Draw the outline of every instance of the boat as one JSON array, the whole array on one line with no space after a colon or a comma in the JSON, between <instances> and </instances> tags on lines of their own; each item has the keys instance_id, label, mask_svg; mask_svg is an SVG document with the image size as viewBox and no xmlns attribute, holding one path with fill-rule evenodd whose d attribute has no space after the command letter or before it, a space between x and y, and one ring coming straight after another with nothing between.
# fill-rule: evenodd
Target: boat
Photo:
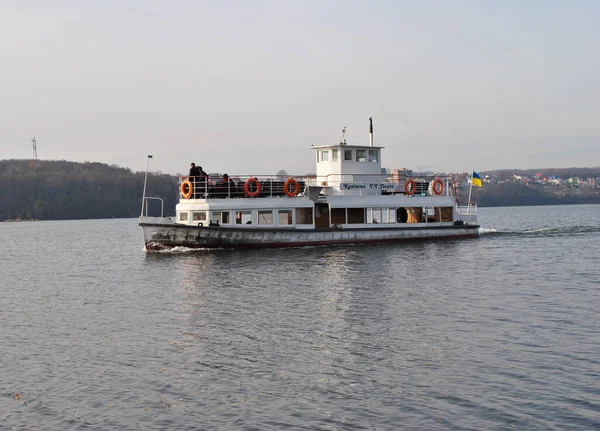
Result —
<instances>
[{"instance_id":1,"label":"boat","mask_svg":"<svg viewBox=\"0 0 600 431\"><path fill-rule=\"evenodd\" d=\"M316 162L316 175L270 175L178 176L178 199L175 217L165 217L162 198L145 196L147 183L145 179L140 220L146 250L167 250L177 247L210 249L267 248L395 243L410 241L456 238L473 238L478 236L477 203L459 203L456 180L450 176L425 176L389 175L381 166L382 147L373 145L373 126L370 118L370 137L368 145L348 145L343 132L340 142L330 145L311 146ZM156 216L150 215L148 208L153 205ZM160 217L157 208L155 201L160 202Z\"/></svg>"}]
</instances>

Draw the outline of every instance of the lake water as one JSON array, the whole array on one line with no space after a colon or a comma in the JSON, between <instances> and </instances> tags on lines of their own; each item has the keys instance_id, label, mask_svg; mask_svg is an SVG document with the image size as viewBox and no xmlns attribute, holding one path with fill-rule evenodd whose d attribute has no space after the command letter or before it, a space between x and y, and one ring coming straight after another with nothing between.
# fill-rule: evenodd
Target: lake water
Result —
<instances>
[{"instance_id":1,"label":"lake water","mask_svg":"<svg viewBox=\"0 0 600 431\"><path fill-rule=\"evenodd\" d=\"M163 430L289 429L356 430L418 429L431 430L600 430L600 205L480 209L481 237L473 240L435 241L397 245L310 248L254 251L210 251L145 253L136 219L110 220L0 223L1 254L0 267L0 428L23 430Z\"/></svg>"}]
</instances>

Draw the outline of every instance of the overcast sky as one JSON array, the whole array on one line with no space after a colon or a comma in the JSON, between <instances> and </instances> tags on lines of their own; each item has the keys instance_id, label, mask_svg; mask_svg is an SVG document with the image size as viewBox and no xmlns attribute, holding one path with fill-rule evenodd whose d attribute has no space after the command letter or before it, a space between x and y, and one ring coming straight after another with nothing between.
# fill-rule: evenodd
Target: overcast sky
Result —
<instances>
[{"instance_id":1,"label":"overcast sky","mask_svg":"<svg viewBox=\"0 0 600 431\"><path fill-rule=\"evenodd\" d=\"M374 118L375 145L383 146L383 166L452 172L511 168L579 167L600 166L600 1L534 0L510 1L305 1L145 1L52 1L0 0L0 159L32 158L31 138L36 136L39 159L105 162L144 171L147 154L153 154L151 169L169 173L186 172L192 160L208 171L238 174L270 174L282 168L295 175L315 171L312 145L337 144L342 127L347 126L348 144L368 144L368 117Z\"/></svg>"}]
</instances>

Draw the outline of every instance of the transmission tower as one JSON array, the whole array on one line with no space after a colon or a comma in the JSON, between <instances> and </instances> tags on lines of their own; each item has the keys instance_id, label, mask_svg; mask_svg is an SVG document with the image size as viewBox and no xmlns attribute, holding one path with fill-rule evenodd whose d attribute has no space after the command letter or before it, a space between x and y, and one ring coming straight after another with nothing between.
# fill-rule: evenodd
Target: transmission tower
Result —
<instances>
[{"instance_id":1,"label":"transmission tower","mask_svg":"<svg viewBox=\"0 0 600 431\"><path fill-rule=\"evenodd\" d=\"M34 136L31 142L32 142L33 147L33 159L36 160L37 160L37 151L36 140Z\"/></svg>"}]
</instances>

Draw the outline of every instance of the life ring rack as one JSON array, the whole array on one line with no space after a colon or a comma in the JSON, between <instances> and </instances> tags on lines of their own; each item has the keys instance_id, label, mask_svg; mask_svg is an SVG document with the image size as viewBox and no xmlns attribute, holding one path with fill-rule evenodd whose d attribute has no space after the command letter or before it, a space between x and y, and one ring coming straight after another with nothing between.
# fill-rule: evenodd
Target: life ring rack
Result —
<instances>
[{"instance_id":1,"label":"life ring rack","mask_svg":"<svg viewBox=\"0 0 600 431\"><path fill-rule=\"evenodd\" d=\"M261 190L261 185L257 178L248 178L245 183L244 185L244 189L246 197L250 197L252 198L258 196ZM250 192L250 188L251 184L254 184L255 188L255 190Z\"/></svg>"},{"instance_id":2,"label":"life ring rack","mask_svg":"<svg viewBox=\"0 0 600 431\"><path fill-rule=\"evenodd\" d=\"M443 192L444 188L444 185L441 179L437 178L432 182L432 191L435 195L439 195Z\"/></svg>"},{"instance_id":3,"label":"life ring rack","mask_svg":"<svg viewBox=\"0 0 600 431\"><path fill-rule=\"evenodd\" d=\"M181 193L183 198L185 199L189 199L192 197L193 193L193 186L192 182L188 179L185 180L181 182ZM186 192L186 188L187 186L187 190Z\"/></svg>"},{"instance_id":4,"label":"life ring rack","mask_svg":"<svg viewBox=\"0 0 600 431\"><path fill-rule=\"evenodd\" d=\"M300 189L300 184L295 178L291 177L285 181L284 186L284 190L285 194L289 197L293 197L297 195ZM294 187L292 188L294 189L290 189L290 186Z\"/></svg>"},{"instance_id":5,"label":"life ring rack","mask_svg":"<svg viewBox=\"0 0 600 431\"><path fill-rule=\"evenodd\" d=\"M415 193L416 189L416 182L412 179L407 179L404 185L404 190L407 195L411 196Z\"/></svg>"}]
</instances>

